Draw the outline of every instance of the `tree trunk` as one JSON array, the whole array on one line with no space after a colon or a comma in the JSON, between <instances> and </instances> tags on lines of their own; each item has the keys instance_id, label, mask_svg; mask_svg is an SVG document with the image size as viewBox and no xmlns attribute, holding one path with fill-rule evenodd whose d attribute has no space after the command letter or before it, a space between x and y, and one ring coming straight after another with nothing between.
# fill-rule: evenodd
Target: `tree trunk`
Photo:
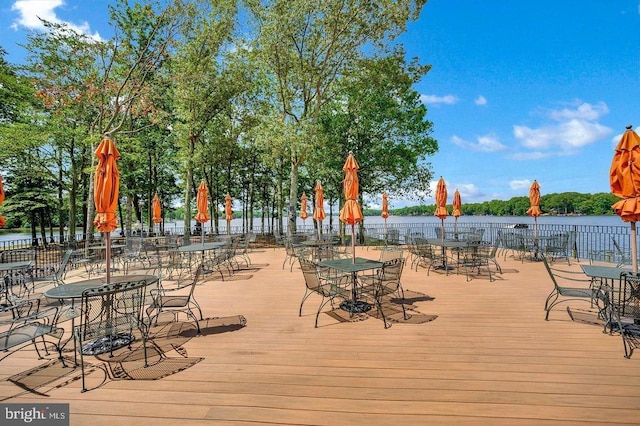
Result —
<instances>
[{"instance_id":1,"label":"tree trunk","mask_svg":"<svg viewBox=\"0 0 640 426\"><path fill-rule=\"evenodd\" d=\"M293 157L291 162L290 183L290 187L288 209L288 234L291 235L296 232L296 212L297 190L298 168L298 163Z\"/></svg>"},{"instance_id":2,"label":"tree trunk","mask_svg":"<svg viewBox=\"0 0 640 426\"><path fill-rule=\"evenodd\" d=\"M186 181L184 211L184 239L185 243L189 241L191 224L191 194L192 190L193 168L193 157L195 149L196 135L189 135L189 146L187 159L186 176Z\"/></svg>"},{"instance_id":3,"label":"tree trunk","mask_svg":"<svg viewBox=\"0 0 640 426\"><path fill-rule=\"evenodd\" d=\"M36 218L35 211L32 210L30 213L31 221L30 219L31 230L32 242L32 246L38 246L37 232L36 227Z\"/></svg>"}]
</instances>

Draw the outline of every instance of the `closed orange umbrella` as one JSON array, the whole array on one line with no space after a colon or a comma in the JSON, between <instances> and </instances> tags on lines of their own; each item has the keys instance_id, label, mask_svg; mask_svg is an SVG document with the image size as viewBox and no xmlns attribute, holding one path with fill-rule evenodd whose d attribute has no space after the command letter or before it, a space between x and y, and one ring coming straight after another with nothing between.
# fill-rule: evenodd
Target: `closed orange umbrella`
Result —
<instances>
[{"instance_id":1,"label":"closed orange umbrella","mask_svg":"<svg viewBox=\"0 0 640 426\"><path fill-rule=\"evenodd\" d=\"M456 189L454 193L453 204L453 208L452 215L454 216L455 220L455 231L456 237L457 239L457 234L458 230L457 225L458 221L458 217L462 215L461 208L462 203L461 200L461 196L458 190Z\"/></svg>"},{"instance_id":2,"label":"closed orange umbrella","mask_svg":"<svg viewBox=\"0 0 640 426\"><path fill-rule=\"evenodd\" d=\"M436 209L434 215L443 220L449 215L449 214L446 208L447 197L448 195L445 181L441 176L437 185L435 199L436 205Z\"/></svg>"},{"instance_id":3,"label":"closed orange umbrella","mask_svg":"<svg viewBox=\"0 0 640 426\"><path fill-rule=\"evenodd\" d=\"M307 219L308 218L307 207L307 203L308 199L304 191L301 197L301 201L300 216L303 220L303 221Z\"/></svg>"},{"instance_id":4,"label":"closed orange umbrella","mask_svg":"<svg viewBox=\"0 0 640 426\"><path fill-rule=\"evenodd\" d=\"M382 208L381 217L386 220L389 216L389 213L388 208L389 210L388 201L388 195L385 193L383 193L382 198Z\"/></svg>"},{"instance_id":5,"label":"closed orange umbrella","mask_svg":"<svg viewBox=\"0 0 640 426\"><path fill-rule=\"evenodd\" d=\"M230 234L230 222L233 218L232 205L232 199L229 193L227 193L225 197L225 213L227 224L227 234Z\"/></svg>"},{"instance_id":6,"label":"closed orange umbrella","mask_svg":"<svg viewBox=\"0 0 640 426\"><path fill-rule=\"evenodd\" d=\"M638 273L636 233L636 223L640 218L640 203L638 197L640 197L640 137L633 131L631 126L627 126L626 130L616 148L610 171L610 182L611 192L615 195L623 199L612 205L613 210L619 215L624 222L630 222L631 226L631 238L632 268L634 273Z\"/></svg>"},{"instance_id":7,"label":"closed orange umbrella","mask_svg":"<svg viewBox=\"0 0 640 426\"><path fill-rule=\"evenodd\" d=\"M158 223L162 222L161 207L161 203L158 195L156 193L153 198L152 203L152 207L153 215L152 220L154 223Z\"/></svg>"},{"instance_id":8,"label":"closed orange umbrella","mask_svg":"<svg viewBox=\"0 0 640 426\"><path fill-rule=\"evenodd\" d=\"M5 194L3 185L2 181L2 177L0 174L0 204L2 204L4 202L5 198ZM0 215L0 227L4 227L6 223L4 218Z\"/></svg>"},{"instance_id":9,"label":"closed orange umbrella","mask_svg":"<svg viewBox=\"0 0 640 426\"><path fill-rule=\"evenodd\" d=\"M326 218L326 214L324 210L324 204L323 187L318 179L315 186L315 206L314 210L313 217L318 223L318 237L321 238L322 221Z\"/></svg>"},{"instance_id":10,"label":"closed orange umbrella","mask_svg":"<svg viewBox=\"0 0 640 426\"><path fill-rule=\"evenodd\" d=\"M200 184L198 189L196 203L197 209L197 213L195 217L196 221L202 224L202 242L204 245L204 223L208 222L210 218L208 211L208 188L206 183L203 179Z\"/></svg>"},{"instance_id":11,"label":"closed orange umbrella","mask_svg":"<svg viewBox=\"0 0 640 426\"><path fill-rule=\"evenodd\" d=\"M443 178L441 176L437 185L435 197L436 207L434 215L441 219L442 225L442 239L444 239L444 219L448 216L448 212L446 208L447 196L447 191L446 184Z\"/></svg>"},{"instance_id":12,"label":"closed orange umbrella","mask_svg":"<svg viewBox=\"0 0 640 426\"><path fill-rule=\"evenodd\" d=\"M109 134L107 133L99 145L95 152L98 159L98 163L94 179L94 201L97 214L93 222L94 226L101 232L105 232L106 248L106 275L107 283L110 283L110 259L111 255L110 242L110 233L117 228L117 218L115 214L118 202L119 192L119 174L116 161L120 158L120 154Z\"/></svg>"},{"instance_id":13,"label":"closed orange umbrella","mask_svg":"<svg viewBox=\"0 0 640 426\"><path fill-rule=\"evenodd\" d=\"M388 197L387 193L383 193L382 196L382 209L381 216L384 220L385 228L385 241L387 237L387 218L389 217L388 204Z\"/></svg>"},{"instance_id":14,"label":"closed orange umbrella","mask_svg":"<svg viewBox=\"0 0 640 426\"><path fill-rule=\"evenodd\" d=\"M352 153L350 151L343 167L345 173L345 177L343 183L343 192L346 200L344 205L340 212L340 220L346 224L351 225L352 229L351 239L352 245L353 262L355 263L355 225L363 220L363 215L357 200L359 189L359 183L357 173L359 167Z\"/></svg>"},{"instance_id":15,"label":"closed orange umbrella","mask_svg":"<svg viewBox=\"0 0 640 426\"><path fill-rule=\"evenodd\" d=\"M530 207L526 213L530 216L534 217L534 237L537 237L537 217L541 216L541 211L539 206L540 202L540 186L535 179L530 188L529 196L530 202Z\"/></svg>"}]
</instances>

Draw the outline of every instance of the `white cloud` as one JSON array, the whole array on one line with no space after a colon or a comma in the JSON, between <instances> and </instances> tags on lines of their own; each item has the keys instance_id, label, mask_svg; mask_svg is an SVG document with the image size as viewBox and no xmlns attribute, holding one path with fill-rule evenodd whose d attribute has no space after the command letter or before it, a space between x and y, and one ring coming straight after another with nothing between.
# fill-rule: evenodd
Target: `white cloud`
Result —
<instances>
[{"instance_id":1,"label":"white cloud","mask_svg":"<svg viewBox=\"0 0 640 426\"><path fill-rule=\"evenodd\" d=\"M452 95L439 96L435 95L421 95L420 100L425 104L454 104L458 102L458 98L456 96Z\"/></svg>"},{"instance_id":2,"label":"white cloud","mask_svg":"<svg viewBox=\"0 0 640 426\"><path fill-rule=\"evenodd\" d=\"M565 108L561 110L554 110L550 111L550 118L555 120L574 119L578 119L590 121L593 121L598 119L609 112L607 105L603 102L599 102L594 105L587 103L579 103L575 109Z\"/></svg>"},{"instance_id":3,"label":"white cloud","mask_svg":"<svg viewBox=\"0 0 640 426\"><path fill-rule=\"evenodd\" d=\"M624 133L622 133L615 135L611 140L612 146L614 147L618 146L617 145L620 141Z\"/></svg>"},{"instance_id":4,"label":"white cloud","mask_svg":"<svg viewBox=\"0 0 640 426\"><path fill-rule=\"evenodd\" d=\"M494 152L504 150L506 149L506 146L499 142L496 136L491 135L479 136L475 143L466 141L459 137L455 135L451 139L453 143L457 145L474 151L487 152Z\"/></svg>"},{"instance_id":5,"label":"white cloud","mask_svg":"<svg viewBox=\"0 0 640 426\"><path fill-rule=\"evenodd\" d=\"M17 29L21 27L34 30L44 30L45 28L40 19L59 24L63 24L80 34L84 34L98 41L103 40L98 32L91 33L90 25L86 21L78 24L62 20L57 15L55 9L59 8L65 5L65 0L16 0L11 7L12 11L18 12L19 16L12 25L12 28Z\"/></svg>"},{"instance_id":6,"label":"white cloud","mask_svg":"<svg viewBox=\"0 0 640 426\"><path fill-rule=\"evenodd\" d=\"M455 187L452 193L452 195L456 188L458 190L463 201L463 203L465 199L476 199L484 194L480 190L475 184L471 183L460 183L453 185Z\"/></svg>"},{"instance_id":7,"label":"white cloud","mask_svg":"<svg viewBox=\"0 0 640 426\"><path fill-rule=\"evenodd\" d=\"M509 182L509 185L512 190L516 190L527 189L531 186L532 181L527 179L523 179L519 180L513 180Z\"/></svg>"},{"instance_id":8,"label":"white cloud","mask_svg":"<svg viewBox=\"0 0 640 426\"><path fill-rule=\"evenodd\" d=\"M513 133L524 148L538 151L537 155L525 154L520 155L522 159L541 158L551 155L571 155L583 147L608 137L611 133L611 129L597 122L599 118L608 113L608 106L602 102L593 105L588 103L576 102L574 108L566 108L548 111L546 116L554 122L535 128L522 125L513 125Z\"/></svg>"},{"instance_id":9,"label":"white cloud","mask_svg":"<svg viewBox=\"0 0 640 426\"><path fill-rule=\"evenodd\" d=\"M487 105L487 100L484 96L480 95L479 97L474 100L475 104L481 106Z\"/></svg>"}]
</instances>

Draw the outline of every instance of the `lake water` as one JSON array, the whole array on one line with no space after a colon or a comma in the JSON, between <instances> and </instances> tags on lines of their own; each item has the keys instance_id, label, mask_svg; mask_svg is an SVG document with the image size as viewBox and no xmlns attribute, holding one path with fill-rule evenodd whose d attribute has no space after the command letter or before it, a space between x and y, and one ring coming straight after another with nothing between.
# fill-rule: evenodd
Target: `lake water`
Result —
<instances>
[{"instance_id":1,"label":"lake water","mask_svg":"<svg viewBox=\"0 0 640 426\"><path fill-rule=\"evenodd\" d=\"M538 224L577 225L610 226L629 226L629 224L622 222L618 216L542 216L537 219ZM479 223L514 224L526 224L530 226L534 225L534 219L530 217L516 216L463 216L458 218L458 225ZM387 220L387 225L400 224L439 224L441 220L434 216L390 216ZM23 239L30 239L30 233L18 233L9 231L0 232L0 241L9 241ZM165 222L165 231L171 232L183 229L183 221ZM384 220L379 216L365 216L365 224L371 225L384 224ZM304 221L298 217L297 222L298 227L306 228L313 226L313 218ZM241 229L243 220L239 218L231 221L231 229ZM450 216L445 221L445 226L453 226L454 218ZM226 221L222 220L218 224L222 232L226 229ZM260 219L255 217L253 226L260 227ZM332 220L335 227L339 222L339 218L335 215ZM326 227L329 223L328 216L323 222ZM211 229L206 225L205 230Z\"/></svg>"}]
</instances>

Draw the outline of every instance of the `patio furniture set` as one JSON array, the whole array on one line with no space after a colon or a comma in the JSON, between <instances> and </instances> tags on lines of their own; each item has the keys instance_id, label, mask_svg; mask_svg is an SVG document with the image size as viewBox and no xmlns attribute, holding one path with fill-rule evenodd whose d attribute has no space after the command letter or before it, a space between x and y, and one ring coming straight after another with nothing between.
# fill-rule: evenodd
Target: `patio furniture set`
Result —
<instances>
[{"instance_id":1,"label":"patio furniture set","mask_svg":"<svg viewBox=\"0 0 640 426\"><path fill-rule=\"evenodd\" d=\"M150 327L156 325L161 314L172 313L175 322L181 312L195 323L198 334L202 333L198 322L203 319L202 311L195 297L195 287L205 276L224 269L227 274L251 264L246 235L221 241L179 246L155 246L145 249L138 237L123 245L124 252L114 254L115 269L125 274L105 276L99 262L92 258L87 262L77 262L77 252L71 249L62 253L58 266L49 277L34 278L32 261L6 262L0 264L0 273L3 277L0 299L0 350L4 353L0 360L31 344L41 359L43 350L48 356L50 350L55 350L61 362L70 367L80 367L82 374L82 391L89 389L85 382L87 356L97 356L105 352L110 357L121 348L132 350L132 342L141 341L144 365L148 366L147 343ZM85 278L66 283L66 272L74 268L84 268ZM73 348L73 361L63 356L72 342ZM108 369L103 363L100 367L108 377Z\"/></svg>"}]
</instances>

